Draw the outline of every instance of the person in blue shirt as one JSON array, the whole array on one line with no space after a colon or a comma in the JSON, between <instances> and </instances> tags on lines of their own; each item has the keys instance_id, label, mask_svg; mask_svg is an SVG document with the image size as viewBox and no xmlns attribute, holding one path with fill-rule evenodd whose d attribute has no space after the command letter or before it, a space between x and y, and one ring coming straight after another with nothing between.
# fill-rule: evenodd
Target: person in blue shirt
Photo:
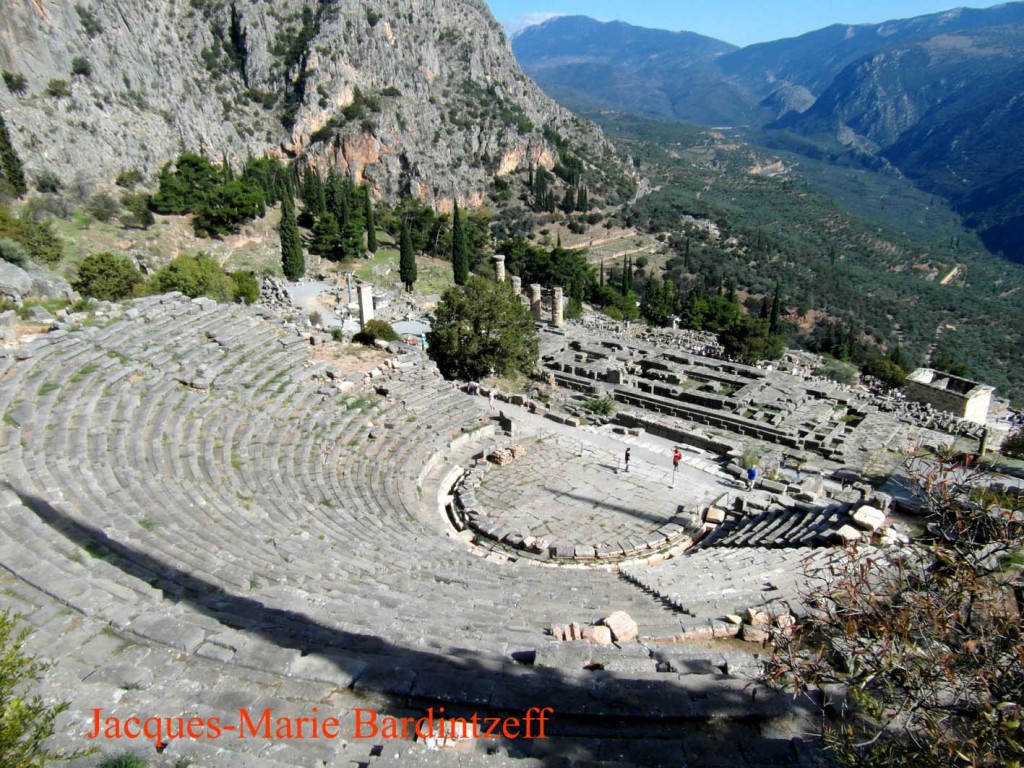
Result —
<instances>
[{"instance_id":1,"label":"person in blue shirt","mask_svg":"<svg viewBox=\"0 0 1024 768\"><path fill-rule=\"evenodd\" d=\"M757 479L757 469L754 465L747 469L747 490L753 490Z\"/></svg>"}]
</instances>

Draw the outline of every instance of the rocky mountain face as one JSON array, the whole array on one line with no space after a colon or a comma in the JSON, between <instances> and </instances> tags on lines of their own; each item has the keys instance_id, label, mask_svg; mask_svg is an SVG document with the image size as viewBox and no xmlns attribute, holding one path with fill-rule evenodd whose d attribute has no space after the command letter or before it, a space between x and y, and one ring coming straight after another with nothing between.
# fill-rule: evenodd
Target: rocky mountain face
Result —
<instances>
[{"instance_id":1,"label":"rocky mountain face","mask_svg":"<svg viewBox=\"0 0 1024 768\"><path fill-rule=\"evenodd\" d=\"M598 106L705 125L729 125L772 129L771 142L813 149L815 156L852 155L855 164L898 170L927 190L949 199L992 250L1024 262L1024 200L1018 182L1024 172L1024 138L1019 129L1024 91L1024 3L1016 2L985 9L962 9L881 24L848 26L837 25L801 36L735 50L677 46L675 57L664 55L655 43L674 33L603 26L605 33L601 78L607 83L624 82L628 87L617 89L586 81L584 69L552 65L558 58L538 54L562 39L553 21L525 31L512 42L526 69L556 98L590 89L601 100ZM799 143L779 142L783 131L801 135ZM630 84L645 81L647 90Z\"/></svg>"},{"instance_id":2,"label":"rocky mountain face","mask_svg":"<svg viewBox=\"0 0 1024 768\"><path fill-rule=\"evenodd\" d=\"M388 199L407 192L444 209L456 198L469 205L482 203L494 177L540 162L549 167L556 161L556 144L570 147L596 168L619 168L599 130L555 104L519 70L504 32L481 0L306 0L288 5L266 0L191 0L187 2L147 2L143 0L0 0L1 110L30 177L48 169L68 180L77 175L108 183L121 170L138 169L149 174L187 148L238 163L248 154L304 158L318 167L335 166Z\"/></svg>"}]
</instances>

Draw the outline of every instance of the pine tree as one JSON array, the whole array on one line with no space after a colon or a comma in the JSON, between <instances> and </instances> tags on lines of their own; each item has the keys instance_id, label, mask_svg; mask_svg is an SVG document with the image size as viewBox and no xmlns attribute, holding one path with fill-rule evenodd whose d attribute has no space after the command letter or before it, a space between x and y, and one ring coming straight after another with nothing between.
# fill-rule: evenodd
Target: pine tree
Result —
<instances>
[{"instance_id":1,"label":"pine tree","mask_svg":"<svg viewBox=\"0 0 1024 768\"><path fill-rule=\"evenodd\" d=\"M407 221L403 219L401 224L400 237L400 260L399 269L400 279L407 291L411 291L417 278L417 266L410 229Z\"/></svg>"},{"instance_id":2,"label":"pine tree","mask_svg":"<svg viewBox=\"0 0 1024 768\"><path fill-rule=\"evenodd\" d=\"M0 115L0 176L13 190L15 195L19 197L27 192L27 186L21 162L11 143L5 122Z\"/></svg>"},{"instance_id":3,"label":"pine tree","mask_svg":"<svg viewBox=\"0 0 1024 768\"><path fill-rule=\"evenodd\" d=\"M463 229L460 211L456 201L454 208L452 230L452 260L455 285L465 285L469 275L469 256L465 233Z\"/></svg>"},{"instance_id":4,"label":"pine tree","mask_svg":"<svg viewBox=\"0 0 1024 768\"><path fill-rule=\"evenodd\" d=\"M299 279L304 275L305 265L301 242L297 225L294 204L290 196L286 196L282 202L282 213L279 231L282 254L282 265L285 277L289 280L294 281Z\"/></svg>"},{"instance_id":5,"label":"pine tree","mask_svg":"<svg viewBox=\"0 0 1024 768\"><path fill-rule=\"evenodd\" d=\"M378 245L376 237L376 227L372 201L369 187L364 186L363 190L364 196L364 215L367 238L367 250L371 253L376 253L378 249Z\"/></svg>"}]
</instances>

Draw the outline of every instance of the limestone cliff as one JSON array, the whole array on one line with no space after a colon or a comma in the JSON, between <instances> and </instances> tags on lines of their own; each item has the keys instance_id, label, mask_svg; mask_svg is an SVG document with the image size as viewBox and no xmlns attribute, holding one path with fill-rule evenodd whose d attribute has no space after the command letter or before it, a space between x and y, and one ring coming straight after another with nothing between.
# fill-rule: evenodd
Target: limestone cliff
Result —
<instances>
[{"instance_id":1,"label":"limestone cliff","mask_svg":"<svg viewBox=\"0 0 1024 768\"><path fill-rule=\"evenodd\" d=\"M550 167L562 138L591 164L597 176L622 174L599 130L555 105L518 69L504 32L481 0L311 0L292 4L255 0L0 0L0 67L6 74L0 89L0 107L30 176L46 168L67 180L80 173L95 181L110 181L119 171L135 167L149 174L184 149L200 149L218 161L223 154L235 161L269 151L284 157L301 157L322 168L332 163L389 199L405 191L444 208L455 197L470 203L482 201L495 177L540 161Z\"/></svg>"}]
</instances>

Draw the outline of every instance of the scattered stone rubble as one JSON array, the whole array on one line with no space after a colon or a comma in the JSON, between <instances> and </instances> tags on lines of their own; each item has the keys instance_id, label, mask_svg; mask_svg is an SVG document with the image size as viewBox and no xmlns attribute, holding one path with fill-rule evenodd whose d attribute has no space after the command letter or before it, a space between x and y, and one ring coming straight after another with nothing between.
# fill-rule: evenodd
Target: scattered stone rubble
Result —
<instances>
[{"instance_id":1,"label":"scattered stone rubble","mask_svg":"<svg viewBox=\"0 0 1024 768\"><path fill-rule=\"evenodd\" d=\"M288 292L286 284L282 279L267 275L262 278L260 289L260 295L259 304L284 316L294 316L298 311Z\"/></svg>"},{"instance_id":2,"label":"scattered stone rubble","mask_svg":"<svg viewBox=\"0 0 1024 768\"><path fill-rule=\"evenodd\" d=\"M555 625L551 627L550 634L558 641L573 641L584 640L596 645L608 645L612 643L627 643L634 640L638 637L639 631L637 623L625 611L615 611L592 625L582 627L576 622L572 622L566 625Z\"/></svg>"},{"instance_id":3,"label":"scattered stone rubble","mask_svg":"<svg viewBox=\"0 0 1024 768\"><path fill-rule=\"evenodd\" d=\"M489 461L499 466L509 465L518 458L524 455L526 449L520 444L513 444L508 446L496 449L490 452L487 457Z\"/></svg>"}]
</instances>

